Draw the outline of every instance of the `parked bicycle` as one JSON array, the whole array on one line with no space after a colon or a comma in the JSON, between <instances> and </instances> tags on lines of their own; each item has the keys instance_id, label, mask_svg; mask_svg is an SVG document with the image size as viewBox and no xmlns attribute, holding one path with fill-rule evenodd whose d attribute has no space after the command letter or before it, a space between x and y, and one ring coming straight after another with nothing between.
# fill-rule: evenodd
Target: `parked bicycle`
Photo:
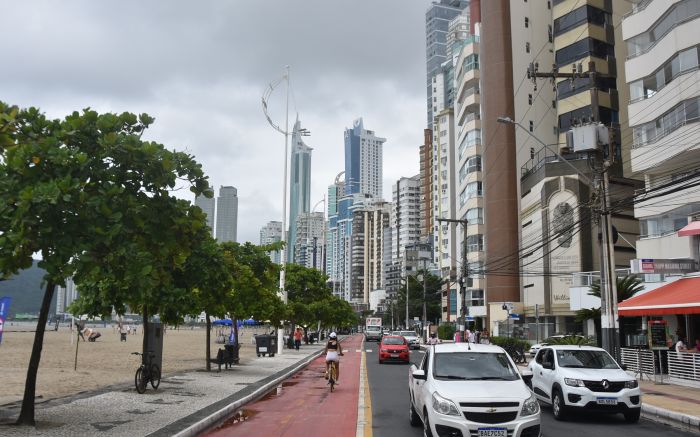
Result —
<instances>
[{"instance_id":1,"label":"parked bicycle","mask_svg":"<svg viewBox=\"0 0 700 437\"><path fill-rule=\"evenodd\" d=\"M136 389L139 394L143 394L146 390L149 381L153 389L157 389L159 387L161 376L161 371L158 365L152 362L152 361L155 356L154 352L150 352L145 356L141 353L137 352L133 352L132 355L139 355L143 357L142 363L135 373L135 383Z\"/></svg>"}]
</instances>

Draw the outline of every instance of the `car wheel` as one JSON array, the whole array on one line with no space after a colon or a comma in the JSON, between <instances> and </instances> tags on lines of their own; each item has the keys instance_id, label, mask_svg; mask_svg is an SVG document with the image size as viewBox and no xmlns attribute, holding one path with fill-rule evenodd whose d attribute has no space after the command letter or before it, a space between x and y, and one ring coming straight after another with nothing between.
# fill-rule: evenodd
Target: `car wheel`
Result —
<instances>
[{"instance_id":1,"label":"car wheel","mask_svg":"<svg viewBox=\"0 0 700 437\"><path fill-rule=\"evenodd\" d=\"M628 410L628 411L624 413L624 415L626 422L631 423L636 423L639 421L641 412L641 408L637 408L639 409Z\"/></svg>"},{"instance_id":2,"label":"car wheel","mask_svg":"<svg viewBox=\"0 0 700 437\"><path fill-rule=\"evenodd\" d=\"M553 393L552 402L552 406L553 414L555 419L561 421L566 419L566 407L564 401L563 395L560 389L556 389Z\"/></svg>"},{"instance_id":3,"label":"car wheel","mask_svg":"<svg viewBox=\"0 0 700 437\"><path fill-rule=\"evenodd\" d=\"M411 401L409 400L410 409L409 414L409 419L410 425L415 427L420 426L422 422L421 421L419 416L415 410Z\"/></svg>"},{"instance_id":4,"label":"car wheel","mask_svg":"<svg viewBox=\"0 0 700 437\"><path fill-rule=\"evenodd\" d=\"M433 435L430 427L428 415L427 410L424 410L423 423L423 436L426 437L433 437Z\"/></svg>"}]
</instances>

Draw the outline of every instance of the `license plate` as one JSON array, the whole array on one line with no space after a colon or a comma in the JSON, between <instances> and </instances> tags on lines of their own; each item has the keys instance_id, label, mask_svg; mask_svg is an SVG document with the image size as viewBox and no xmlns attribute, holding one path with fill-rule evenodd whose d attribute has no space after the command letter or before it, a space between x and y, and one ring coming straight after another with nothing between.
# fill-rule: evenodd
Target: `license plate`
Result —
<instances>
[{"instance_id":1,"label":"license plate","mask_svg":"<svg viewBox=\"0 0 700 437\"><path fill-rule=\"evenodd\" d=\"M390 354L390 357L393 358L398 358L399 356L399 354Z\"/></svg>"},{"instance_id":2,"label":"license plate","mask_svg":"<svg viewBox=\"0 0 700 437\"><path fill-rule=\"evenodd\" d=\"M258 348L259 352L267 352L267 347L260 347Z\"/></svg>"},{"instance_id":3,"label":"license plate","mask_svg":"<svg viewBox=\"0 0 700 437\"><path fill-rule=\"evenodd\" d=\"M478 437L507 437L507 428L478 428Z\"/></svg>"},{"instance_id":4,"label":"license plate","mask_svg":"<svg viewBox=\"0 0 700 437\"><path fill-rule=\"evenodd\" d=\"M598 405L617 405L617 398L600 398L600 397L596 399Z\"/></svg>"}]
</instances>

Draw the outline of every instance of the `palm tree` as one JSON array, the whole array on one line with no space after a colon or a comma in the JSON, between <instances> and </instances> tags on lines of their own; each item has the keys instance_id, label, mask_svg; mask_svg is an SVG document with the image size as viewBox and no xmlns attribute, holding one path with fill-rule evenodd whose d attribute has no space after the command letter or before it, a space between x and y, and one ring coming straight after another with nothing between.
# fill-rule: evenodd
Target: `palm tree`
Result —
<instances>
[{"instance_id":1,"label":"palm tree","mask_svg":"<svg viewBox=\"0 0 700 437\"><path fill-rule=\"evenodd\" d=\"M630 298L643 289L642 280L635 275L629 274L625 276L616 278L617 288L617 301L619 303ZM582 323L592 318L595 322L596 337L600 340L600 329L601 307L577 310L575 321ZM601 293L600 282L598 281L591 285L588 295L595 296L601 298Z\"/></svg>"}]
</instances>

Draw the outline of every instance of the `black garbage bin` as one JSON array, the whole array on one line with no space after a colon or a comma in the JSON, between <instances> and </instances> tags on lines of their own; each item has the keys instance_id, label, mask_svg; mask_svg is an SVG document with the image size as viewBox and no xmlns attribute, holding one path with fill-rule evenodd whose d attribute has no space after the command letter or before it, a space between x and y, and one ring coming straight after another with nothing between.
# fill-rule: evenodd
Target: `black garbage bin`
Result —
<instances>
[{"instance_id":1,"label":"black garbage bin","mask_svg":"<svg viewBox=\"0 0 700 437\"><path fill-rule=\"evenodd\" d=\"M265 334L255 335L256 345L256 352L258 357L268 355L272 357L275 355L277 347L277 341L276 337L271 335Z\"/></svg>"},{"instance_id":2,"label":"black garbage bin","mask_svg":"<svg viewBox=\"0 0 700 437\"><path fill-rule=\"evenodd\" d=\"M286 343L288 349L293 349L295 348L294 343L294 339L292 335L288 336Z\"/></svg>"},{"instance_id":3,"label":"black garbage bin","mask_svg":"<svg viewBox=\"0 0 700 437\"><path fill-rule=\"evenodd\" d=\"M319 339L318 333L316 332L310 332L308 336L309 336L309 342L310 344L317 343Z\"/></svg>"}]
</instances>

